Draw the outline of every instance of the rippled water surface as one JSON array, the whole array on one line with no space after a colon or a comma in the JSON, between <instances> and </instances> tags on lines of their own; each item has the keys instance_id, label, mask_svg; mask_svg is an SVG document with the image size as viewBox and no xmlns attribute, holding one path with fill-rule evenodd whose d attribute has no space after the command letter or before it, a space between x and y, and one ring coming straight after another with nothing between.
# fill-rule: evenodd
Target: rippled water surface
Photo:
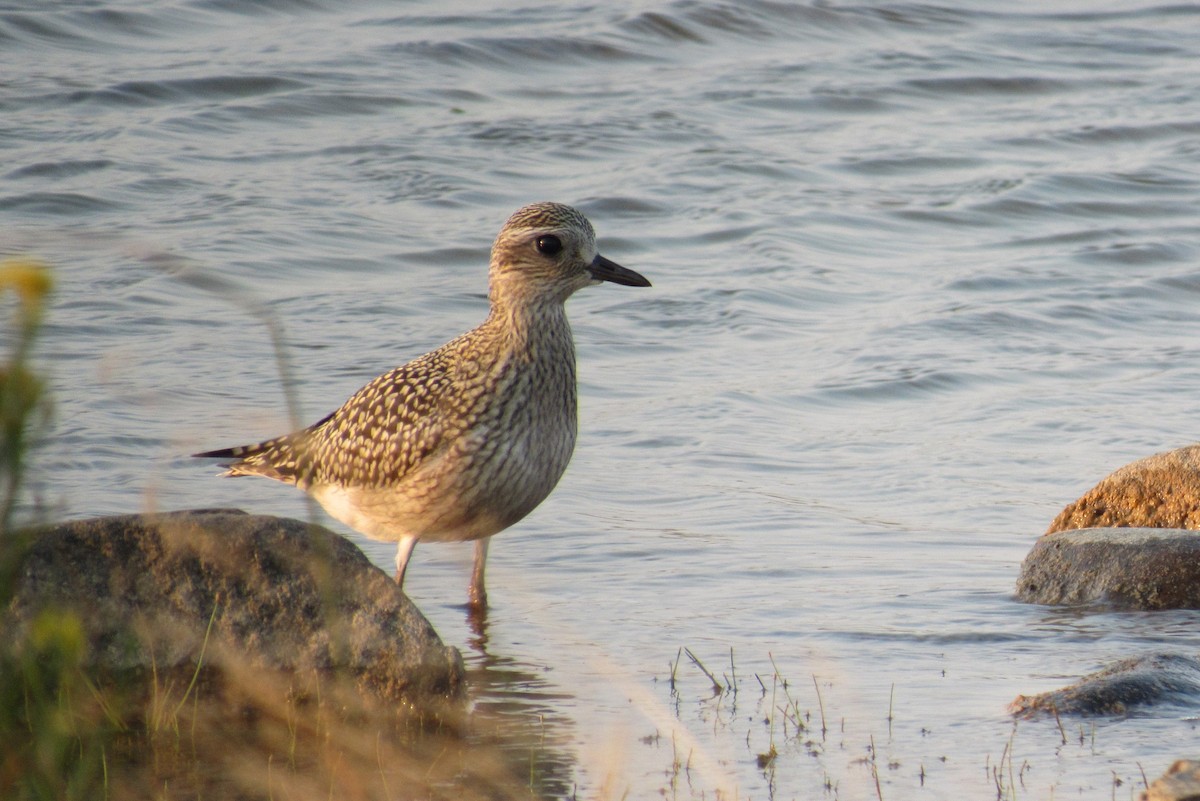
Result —
<instances>
[{"instance_id":1,"label":"rippled water surface","mask_svg":"<svg viewBox=\"0 0 1200 801\"><path fill-rule=\"evenodd\" d=\"M54 263L58 289L41 350L57 401L52 439L40 454L29 500L69 517L169 508L231 506L300 518L310 513L299 492L267 481L224 481L185 453L279 434L292 424L262 308L279 318L303 422L327 413L369 378L470 328L484 316L487 247L509 212L534 199L570 201L591 216L604 254L649 276L655 288L595 287L570 301L580 360L581 438L566 478L535 514L494 541L489 566L492 610L486 629L473 632L463 613L470 546L419 546L406 589L474 669L477 704L538 746L530 781L538 793L596 798L1129 798L1195 744L1194 710L1157 710L1118 719L1013 722L1004 709L1016 695L1055 688L1116 658L1160 648L1197 651L1196 613L1122 614L1026 607L1011 600L1020 560L1060 508L1120 464L1197 440L1200 369L1200 7L1182 4L636 2L543 4L188 0L0 5L0 248ZM389 566L393 547L355 538L379 565ZM730 688L720 695L681 647Z\"/></svg>"}]
</instances>

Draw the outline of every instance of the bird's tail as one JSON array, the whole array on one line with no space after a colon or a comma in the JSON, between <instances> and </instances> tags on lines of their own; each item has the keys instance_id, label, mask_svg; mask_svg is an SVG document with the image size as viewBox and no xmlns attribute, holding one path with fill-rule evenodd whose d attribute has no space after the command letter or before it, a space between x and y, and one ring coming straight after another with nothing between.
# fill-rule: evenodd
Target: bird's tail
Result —
<instances>
[{"instance_id":1,"label":"bird's tail","mask_svg":"<svg viewBox=\"0 0 1200 801\"><path fill-rule=\"evenodd\" d=\"M300 460L297 447L298 439L295 435L287 435L255 444L230 447L192 454L193 457L237 460L221 465L228 469L223 475L233 477L252 475L262 476L292 484L297 484L301 475Z\"/></svg>"}]
</instances>

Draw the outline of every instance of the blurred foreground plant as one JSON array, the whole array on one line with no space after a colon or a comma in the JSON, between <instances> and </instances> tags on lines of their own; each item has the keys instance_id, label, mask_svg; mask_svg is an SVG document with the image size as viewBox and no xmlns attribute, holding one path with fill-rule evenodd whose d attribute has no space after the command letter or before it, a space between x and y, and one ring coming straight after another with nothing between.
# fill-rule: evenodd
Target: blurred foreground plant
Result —
<instances>
[{"instance_id":1,"label":"blurred foreground plant","mask_svg":"<svg viewBox=\"0 0 1200 801\"><path fill-rule=\"evenodd\" d=\"M39 614L25 643L5 643L0 654L0 797L27 799L93 799L106 797L106 755L119 727L83 670L85 643L80 621L74 614L47 609Z\"/></svg>"},{"instance_id":2,"label":"blurred foreground plant","mask_svg":"<svg viewBox=\"0 0 1200 801\"><path fill-rule=\"evenodd\" d=\"M39 262L25 259L10 259L0 263L0 296L11 291L16 297L17 303L7 339L11 340L4 362L0 364L0 533L10 531L15 506L27 463L28 449L39 429L47 422L48 408L44 381L29 365L30 353L40 327L43 313L52 285L49 269Z\"/></svg>"},{"instance_id":3,"label":"blurred foreground plant","mask_svg":"<svg viewBox=\"0 0 1200 801\"><path fill-rule=\"evenodd\" d=\"M38 613L28 637L19 642L9 637L0 648L0 794L5 798L56 799L103 798L105 749L114 729L100 699L83 671L85 644L80 620L74 614L48 609ZM15 530L13 519L28 461L29 449L48 420L48 401L44 379L30 366L30 357L52 286L50 270L31 258L0 261L0 296L16 296L12 319L3 338L9 345L0 366L0 609L8 605L30 533Z\"/></svg>"}]
</instances>

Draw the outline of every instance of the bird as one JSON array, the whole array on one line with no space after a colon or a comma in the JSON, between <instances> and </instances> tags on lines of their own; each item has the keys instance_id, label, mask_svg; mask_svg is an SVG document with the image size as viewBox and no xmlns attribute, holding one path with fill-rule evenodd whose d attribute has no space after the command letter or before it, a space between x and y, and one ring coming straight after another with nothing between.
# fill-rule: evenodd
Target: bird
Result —
<instances>
[{"instance_id":1,"label":"bird","mask_svg":"<svg viewBox=\"0 0 1200 801\"><path fill-rule=\"evenodd\" d=\"M333 518L371 539L397 543L395 581L403 588L406 567L418 541L452 542L475 541L474 560L468 592L468 609L486 611L485 567L490 538L524 518L552 492L572 457L578 429L575 347L564 304L577 290L604 282L634 287L651 287L647 278L600 255L592 223L574 207L556 202L539 202L519 208L504 223L492 246L488 275L489 312L481 325L365 384L338 409L307 428L253 444L194 453L201 458L237 459L225 465L225 476L262 476L293 485L311 495Z\"/></svg>"}]
</instances>

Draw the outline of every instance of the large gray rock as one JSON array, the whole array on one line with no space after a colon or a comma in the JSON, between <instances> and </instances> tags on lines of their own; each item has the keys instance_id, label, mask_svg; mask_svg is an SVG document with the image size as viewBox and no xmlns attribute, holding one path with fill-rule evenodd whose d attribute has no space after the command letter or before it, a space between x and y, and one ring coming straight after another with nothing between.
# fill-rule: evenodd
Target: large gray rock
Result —
<instances>
[{"instance_id":1,"label":"large gray rock","mask_svg":"<svg viewBox=\"0 0 1200 801\"><path fill-rule=\"evenodd\" d=\"M431 626L390 577L370 563L355 545L326 529L294 520L248 515L231 509L103 518L64 523L35 533L18 569L16 590L7 609L0 611L0 628L9 642L22 642L41 609L66 608L82 619L88 664L107 671L190 669L202 655L206 666L234 660L288 674L300 672L349 677L359 689L392 701L420 703L461 693L464 672L458 651L443 645Z\"/></svg>"},{"instance_id":2,"label":"large gray rock","mask_svg":"<svg viewBox=\"0 0 1200 801\"><path fill-rule=\"evenodd\" d=\"M1094 528L1061 531L1041 537L1024 560L1017 583L1017 599L1024 602L1051 605L1074 605L1100 602L1120 608L1147 610L1182 608L1200 608L1200 532L1171 529L1139 528Z\"/></svg>"},{"instance_id":3,"label":"large gray rock","mask_svg":"<svg viewBox=\"0 0 1200 801\"><path fill-rule=\"evenodd\" d=\"M1200 705L1200 661L1190 656L1167 653L1157 653L1121 660L1106 668L1083 677L1078 682L1061 689L1033 696L1019 695L1009 707L1013 715L1032 716L1043 712L1056 714L1103 715L1124 714L1134 707L1171 704L1194 709Z\"/></svg>"}]
</instances>

